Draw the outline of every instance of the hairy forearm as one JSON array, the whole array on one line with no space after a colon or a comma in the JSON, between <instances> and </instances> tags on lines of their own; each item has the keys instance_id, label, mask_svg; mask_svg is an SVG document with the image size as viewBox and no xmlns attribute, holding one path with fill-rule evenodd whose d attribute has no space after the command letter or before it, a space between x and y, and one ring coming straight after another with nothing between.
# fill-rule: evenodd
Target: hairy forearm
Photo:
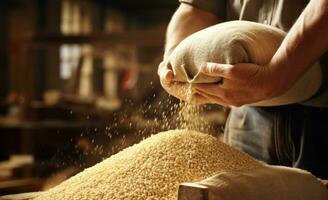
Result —
<instances>
[{"instance_id":1,"label":"hairy forearm","mask_svg":"<svg viewBox=\"0 0 328 200\"><path fill-rule=\"evenodd\" d=\"M272 70L280 79L275 79L278 81L282 81L287 78L291 82L296 81L324 52L328 50L328 0L311 0L305 9L291 29L270 62L269 65Z\"/></svg>"},{"instance_id":2,"label":"hairy forearm","mask_svg":"<svg viewBox=\"0 0 328 200\"><path fill-rule=\"evenodd\" d=\"M185 38L193 33L212 25L213 25L219 22L219 19L214 15L208 12L199 9L194 7L187 4L181 4L173 16L168 26L166 36L164 59L166 59L178 44Z\"/></svg>"}]
</instances>

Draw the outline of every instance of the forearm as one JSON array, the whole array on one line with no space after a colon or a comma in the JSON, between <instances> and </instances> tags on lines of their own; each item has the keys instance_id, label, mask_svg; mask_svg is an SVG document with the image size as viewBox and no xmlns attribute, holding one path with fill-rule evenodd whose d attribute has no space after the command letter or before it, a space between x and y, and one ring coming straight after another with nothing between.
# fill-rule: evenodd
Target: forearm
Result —
<instances>
[{"instance_id":1,"label":"forearm","mask_svg":"<svg viewBox=\"0 0 328 200\"><path fill-rule=\"evenodd\" d=\"M271 71L281 78L275 79L278 81L282 81L287 78L292 83L298 79L324 52L328 50L328 0L311 0L305 9L289 32L279 48L273 57L269 64ZM282 91L287 88L281 88Z\"/></svg>"},{"instance_id":2,"label":"forearm","mask_svg":"<svg viewBox=\"0 0 328 200\"><path fill-rule=\"evenodd\" d=\"M208 12L199 9L194 7L187 4L182 3L177 10L173 16L168 26L166 36L166 41L165 48L164 59L166 59L178 44L185 38L193 33L210 26L218 23L219 19L214 15Z\"/></svg>"}]
</instances>

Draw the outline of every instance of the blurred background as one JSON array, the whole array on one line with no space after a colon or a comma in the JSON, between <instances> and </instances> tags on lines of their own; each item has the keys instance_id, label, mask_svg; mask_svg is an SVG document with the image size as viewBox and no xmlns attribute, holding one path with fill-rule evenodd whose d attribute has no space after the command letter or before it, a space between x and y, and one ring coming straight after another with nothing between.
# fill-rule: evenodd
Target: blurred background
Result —
<instances>
[{"instance_id":1,"label":"blurred background","mask_svg":"<svg viewBox=\"0 0 328 200\"><path fill-rule=\"evenodd\" d=\"M178 101L164 92L157 77L157 67L162 59L165 29L178 4L178 0L14 0L1 0L0 5L0 195L27 192L48 189L87 167L91 166L124 148L137 142L151 134L164 130L177 128L176 112L171 109ZM227 111L217 106L203 106L201 110L204 118L208 123L207 132L217 135L221 133Z\"/></svg>"}]
</instances>

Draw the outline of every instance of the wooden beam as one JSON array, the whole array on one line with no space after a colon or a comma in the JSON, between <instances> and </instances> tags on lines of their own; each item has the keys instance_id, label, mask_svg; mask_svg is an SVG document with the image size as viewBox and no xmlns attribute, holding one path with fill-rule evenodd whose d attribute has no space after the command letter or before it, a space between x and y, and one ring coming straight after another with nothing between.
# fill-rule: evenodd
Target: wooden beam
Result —
<instances>
[{"instance_id":1,"label":"wooden beam","mask_svg":"<svg viewBox=\"0 0 328 200\"><path fill-rule=\"evenodd\" d=\"M0 100L6 96L9 90L9 81L8 76L9 78L8 58L9 57L8 52L8 13L6 9L6 4L0 4L0 55Z\"/></svg>"},{"instance_id":2,"label":"wooden beam","mask_svg":"<svg viewBox=\"0 0 328 200\"><path fill-rule=\"evenodd\" d=\"M101 34L81 35L73 35L51 34L42 34L34 36L30 42L30 44L35 45L46 45L44 46L50 45L73 44L81 44L102 45L100 46L107 45L109 46L112 45L122 44L127 45L142 45L159 46L163 46L164 43L165 31L154 33L144 32L140 31L136 32L127 32L121 33Z\"/></svg>"}]
</instances>

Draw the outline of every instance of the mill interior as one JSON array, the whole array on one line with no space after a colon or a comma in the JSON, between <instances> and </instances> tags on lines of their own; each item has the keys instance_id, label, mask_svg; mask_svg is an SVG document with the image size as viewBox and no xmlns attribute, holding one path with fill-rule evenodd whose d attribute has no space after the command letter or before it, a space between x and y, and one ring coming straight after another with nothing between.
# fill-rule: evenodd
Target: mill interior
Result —
<instances>
[{"instance_id":1,"label":"mill interior","mask_svg":"<svg viewBox=\"0 0 328 200\"><path fill-rule=\"evenodd\" d=\"M58 184L64 180L154 133L178 126L171 108L180 102L167 94L160 86L157 74L157 67L162 59L166 26L177 6L178 1L151 1L145 0L137 2L128 0L118 1L78 1L72 0L48 1L28 0L30 1L13 0L0 2L0 66L1 70L0 87L0 195L29 192L44 190ZM212 133L220 136L226 112L219 106L207 106L205 109L211 113L206 121L211 121ZM218 117L222 120L218 122L212 119Z\"/></svg>"},{"instance_id":2,"label":"mill interior","mask_svg":"<svg viewBox=\"0 0 328 200\"><path fill-rule=\"evenodd\" d=\"M72 199L89 200L162 200L328 200L327 128L325 121L328 112L327 55L327 39L319 43L317 39L328 33L328 0L295 1L281 0L262 1L170 0L4 0L0 2L0 200L68 200ZM279 83L287 80L296 80L287 87ZM281 52L287 52L287 58L281 60ZM280 93L274 93L273 86L280 87ZM283 71L289 67L296 72ZM281 70L277 76L275 69Z\"/></svg>"}]
</instances>

